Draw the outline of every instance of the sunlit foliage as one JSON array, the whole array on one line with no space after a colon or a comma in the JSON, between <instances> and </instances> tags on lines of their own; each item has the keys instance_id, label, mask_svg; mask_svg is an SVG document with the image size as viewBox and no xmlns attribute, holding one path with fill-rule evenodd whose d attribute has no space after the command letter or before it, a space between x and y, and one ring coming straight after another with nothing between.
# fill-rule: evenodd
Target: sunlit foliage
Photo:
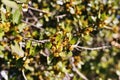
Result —
<instances>
[{"instance_id":1,"label":"sunlit foliage","mask_svg":"<svg viewBox=\"0 0 120 80\"><path fill-rule=\"evenodd\" d=\"M120 38L120 0L1 0L0 3L0 79L11 80L119 80L120 78Z\"/></svg>"}]
</instances>

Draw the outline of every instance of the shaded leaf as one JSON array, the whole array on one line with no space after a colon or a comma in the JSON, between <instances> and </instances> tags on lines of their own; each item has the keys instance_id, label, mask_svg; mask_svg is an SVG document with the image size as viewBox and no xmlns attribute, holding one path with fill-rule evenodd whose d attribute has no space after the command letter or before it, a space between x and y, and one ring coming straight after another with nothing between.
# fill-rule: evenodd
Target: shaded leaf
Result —
<instances>
[{"instance_id":1,"label":"shaded leaf","mask_svg":"<svg viewBox=\"0 0 120 80\"><path fill-rule=\"evenodd\" d=\"M21 58L17 60L16 63L16 67L18 67L18 68L23 66L24 63L22 58Z\"/></svg>"},{"instance_id":2,"label":"shaded leaf","mask_svg":"<svg viewBox=\"0 0 120 80\"><path fill-rule=\"evenodd\" d=\"M45 43L45 47L49 49L51 48L52 44L50 42L46 42L48 43Z\"/></svg>"}]
</instances>

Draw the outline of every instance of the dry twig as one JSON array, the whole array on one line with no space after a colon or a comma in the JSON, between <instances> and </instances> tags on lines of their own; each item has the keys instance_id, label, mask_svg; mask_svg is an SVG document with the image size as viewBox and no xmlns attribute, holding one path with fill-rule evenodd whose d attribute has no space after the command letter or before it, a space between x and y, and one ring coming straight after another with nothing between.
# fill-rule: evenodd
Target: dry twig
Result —
<instances>
[{"instance_id":1,"label":"dry twig","mask_svg":"<svg viewBox=\"0 0 120 80\"><path fill-rule=\"evenodd\" d=\"M39 27L34 24L24 20L20 20L25 23L29 26L32 26L38 29L43 29L41 26ZM41 25L42 25L42 24L41 23Z\"/></svg>"},{"instance_id":2,"label":"dry twig","mask_svg":"<svg viewBox=\"0 0 120 80\"><path fill-rule=\"evenodd\" d=\"M25 75L24 69L22 69L22 74L24 78L24 80L28 80L27 79Z\"/></svg>"},{"instance_id":3,"label":"dry twig","mask_svg":"<svg viewBox=\"0 0 120 80\"><path fill-rule=\"evenodd\" d=\"M58 21L66 16L66 14L61 15L55 16L56 17L58 22L60 22Z\"/></svg>"},{"instance_id":4,"label":"dry twig","mask_svg":"<svg viewBox=\"0 0 120 80\"><path fill-rule=\"evenodd\" d=\"M74 64L74 58L72 56L70 59L70 64L71 64L73 68L72 68L74 72L76 72L82 79L87 80L88 80L86 76L81 73L76 67Z\"/></svg>"},{"instance_id":5,"label":"dry twig","mask_svg":"<svg viewBox=\"0 0 120 80\"><path fill-rule=\"evenodd\" d=\"M51 13L43 10L42 10L35 8L29 6L28 8L32 10L36 11L47 14L49 14Z\"/></svg>"},{"instance_id":6,"label":"dry twig","mask_svg":"<svg viewBox=\"0 0 120 80\"><path fill-rule=\"evenodd\" d=\"M40 43L45 43L51 41L49 39L43 40L37 40L29 38L24 38L24 40L32 40L33 42Z\"/></svg>"},{"instance_id":7,"label":"dry twig","mask_svg":"<svg viewBox=\"0 0 120 80\"><path fill-rule=\"evenodd\" d=\"M105 46L92 48L84 47L80 46L76 46L74 47L78 49L91 50L97 50L109 48L112 46Z\"/></svg>"},{"instance_id":8,"label":"dry twig","mask_svg":"<svg viewBox=\"0 0 120 80\"><path fill-rule=\"evenodd\" d=\"M73 48L74 48L78 50L82 49L87 50L99 50L109 48L112 46L104 46L91 48L88 47L78 46L80 42L78 39L78 41L74 46L73 44Z\"/></svg>"}]
</instances>

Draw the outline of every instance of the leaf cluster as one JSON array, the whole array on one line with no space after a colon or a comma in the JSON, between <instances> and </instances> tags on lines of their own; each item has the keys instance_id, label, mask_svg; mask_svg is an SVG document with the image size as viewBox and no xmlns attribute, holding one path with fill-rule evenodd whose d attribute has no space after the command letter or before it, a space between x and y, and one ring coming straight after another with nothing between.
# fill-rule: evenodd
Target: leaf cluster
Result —
<instances>
[{"instance_id":1,"label":"leaf cluster","mask_svg":"<svg viewBox=\"0 0 120 80\"><path fill-rule=\"evenodd\" d=\"M120 1L118 0L60 0L2 0L0 3L0 75L6 80L10 79L11 80L21 80L25 79L32 80L81 80L83 79L98 80L104 79L102 80L114 80L119 79L120 75L120 58L119 60L120 53L119 49L120 49L120 9ZM3 71L6 75L1 75Z\"/></svg>"}]
</instances>

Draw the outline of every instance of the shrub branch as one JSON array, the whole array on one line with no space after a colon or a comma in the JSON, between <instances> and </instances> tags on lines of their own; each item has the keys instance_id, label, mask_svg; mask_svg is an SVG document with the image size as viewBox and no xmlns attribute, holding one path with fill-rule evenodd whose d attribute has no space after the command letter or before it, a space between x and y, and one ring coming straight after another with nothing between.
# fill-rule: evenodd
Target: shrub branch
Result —
<instances>
[{"instance_id":1,"label":"shrub branch","mask_svg":"<svg viewBox=\"0 0 120 80\"><path fill-rule=\"evenodd\" d=\"M72 70L78 74L82 79L87 80L88 80L86 76L81 73L75 66L74 63L74 58L72 56L69 61L70 61L70 63L72 66Z\"/></svg>"}]
</instances>

